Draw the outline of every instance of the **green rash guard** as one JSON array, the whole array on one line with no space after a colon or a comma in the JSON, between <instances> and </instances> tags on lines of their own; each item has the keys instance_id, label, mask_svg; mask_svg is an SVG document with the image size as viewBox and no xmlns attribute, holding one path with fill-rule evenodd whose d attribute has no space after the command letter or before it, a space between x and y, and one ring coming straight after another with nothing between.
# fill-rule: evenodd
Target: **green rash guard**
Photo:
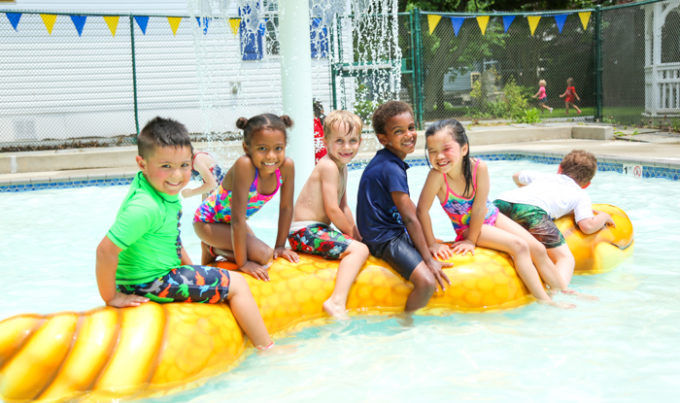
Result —
<instances>
[{"instance_id":1,"label":"green rash guard","mask_svg":"<svg viewBox=\"0 0 680 403\"><path fill-rule=\"evenodd\" d=\"M122 249L120 253L116 274L116 283L124 285L145 283L165 275L172 269L181 265L180 254L181 243L179 235L179 218L181 214L181 202L178 195L169 195L155 190L140 171L133 180L130 189L123 202L117 214L115 222L108 232L107 237L117 246Z\"/></svg>"}]
</instances>

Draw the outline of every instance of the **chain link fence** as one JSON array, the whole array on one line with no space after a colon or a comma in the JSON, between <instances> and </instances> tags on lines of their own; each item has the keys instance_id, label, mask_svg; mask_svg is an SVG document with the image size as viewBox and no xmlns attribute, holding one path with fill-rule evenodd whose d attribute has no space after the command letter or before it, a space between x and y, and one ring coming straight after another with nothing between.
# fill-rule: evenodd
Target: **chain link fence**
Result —
<instances>
[{"instance_id":1,"label":"chain link fence","mask_svg":"<svg viewBox=\"0 0 680 403\"><path fill-rule=\"evenodd\" d=\"M367 120L377 104L395 96L412 104L419 124L447 117L469 120L499 119L530 123L541 120L591 119L614 123L680 128L680 10L677 1L666 0L591 9L556 12L471 14L427 12L415 9L379 24L364 16L343 15L336 19L338 26L316 35L329 45L318 44L313 66L313 95L330 109L343 108L356 111ZM246 61L234 21L195 22L193 17L150 16L146 20L133 16L14 13L6 11L0 26L2 84L0 88L0 148L4 150L133 143L140 126L155 115L171 116L187 124L191 131L200 133L223 132L232 126L236 117L281 110L279 63L276 47L276 29L264 34L262 50ZM535 98L539 80L546 80L548 109L540 109ZM578 109L566 108L564 95L570 77L580 99L573 100ZM385 32L377 35L370 30L380 25ZM382 41L384 45L369 49L367 44ZM268 24L276 24L276 19L270 16Z\"/></svg>"}]
</instances>

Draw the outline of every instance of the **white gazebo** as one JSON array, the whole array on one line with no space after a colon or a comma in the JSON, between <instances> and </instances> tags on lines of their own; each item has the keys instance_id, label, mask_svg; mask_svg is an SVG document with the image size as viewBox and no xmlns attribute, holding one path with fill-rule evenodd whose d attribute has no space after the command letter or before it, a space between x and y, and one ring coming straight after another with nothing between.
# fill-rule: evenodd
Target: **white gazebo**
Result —
<instances>
[{"instance_id":1,"label":"white gazebo","mask_svg":"<svg viewBox=\"0 0 680 403\"><path fill-rule=\"evenodd\" d=\"M662 43L664 26L667 22L667 17L672 13L679 13L680 0L669 0L646 5L645 6L645 116L680 116L680 60L664 60ZM680 41L676 35L674 41Z\"/></svg>"}]
</instances>

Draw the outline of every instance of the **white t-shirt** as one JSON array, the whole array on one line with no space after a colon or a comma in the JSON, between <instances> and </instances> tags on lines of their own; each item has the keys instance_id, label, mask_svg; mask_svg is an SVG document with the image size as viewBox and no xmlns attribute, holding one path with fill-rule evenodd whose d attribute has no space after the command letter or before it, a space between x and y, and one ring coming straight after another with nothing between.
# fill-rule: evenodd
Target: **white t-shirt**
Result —
<instances>
[{"instance_id":1,"label":"white t-shirt","mask_svg":"<svg viewBox=\"0 0 680 403\"><path fill-rule=\"evenodd\" d=\"M507 202L533 205L545 210L552 219L557 219L573 211L577 222L594 216L592 210L591 200L587 192L568 176L560 174L548 174L532 171L519 171L519 182L525 185L501 194L498 198Z\"/></svg>"}]
</instances>

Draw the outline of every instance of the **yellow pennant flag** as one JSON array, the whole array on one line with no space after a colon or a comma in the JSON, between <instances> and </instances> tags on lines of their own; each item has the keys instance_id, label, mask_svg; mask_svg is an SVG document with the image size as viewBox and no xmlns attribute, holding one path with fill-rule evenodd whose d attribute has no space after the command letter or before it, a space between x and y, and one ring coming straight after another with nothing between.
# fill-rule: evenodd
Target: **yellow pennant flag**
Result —
<instances>
[{"instance_id":1,"label":"yellow pennant flag","mask_svg":"<svg viewBox=\"0 0 680 403\"><path fill-rule=\"evenodd\" d=\"M434 15L428 14L427 17L430 35L431 35L438 24L442 17L438 15Z\"/></svg>"},{"instance_id":2,"label":"yellow pennant flag","mask_svg":"<svg viewBox=\"0 0 680 403\"><path fill-rule=\"evenodd\" d=\"M114 38L117 30L117 26L119 21L119 16L105 16L103 17L113 37L114 35Z\"/></svg>"},{"instance_id":3,"label":"yellow pennant flag","mask_svg":"<svg viewBox=\"0 0 680 403\"><path fill-rule=\"evenodd\" d=\"M579 12L578 14L584 30L586 30L588 25L591 14L591 12Z\"/></svg>"},{"instance_id":4,"label":"yellow pennant flag","mask_svg":"<svg viewBox=\"0 0 680 403\"><path fill-rule=\"evenodd\" d=\"M483 36L484 35L490 18L487 14L487 16L480 16L476 17L479 27Z\"/></svg>"},{"instance_id":5,"label":"yellow pennant flag","mask_svg":"<svg viewBox=\"0 0 680 403\"><path fill-rule=\"evenodd\" d=\"M168 21L174 36L175 36L178 29L180 23L182 19L182 17L167 17Z\"/></svg>"},{"instance_id":6,"label":"yellow pennant flag","mask_svg":"<svg viewBox=\"0 0 680 403\"><path fill-rule=\"evenodd\" d=\"M531 34L533 36L540 20L542 16L527 16Z\"/></svg>"},{"instance_id":7,"label":"yellow pennant flag","mask_svg":"<svg viewBox=\"0 0 680 403\"><path fill-rule=\"evenodd\" d=\"M229 24L231 28L232 33L235 35L237 34L239 29L240 23L240 18L230 18L229 20Z\"/></svg>"},{"instance_id":8,"label":"yellow pennant flag","mask_svg":"<svg viewBox=\"0 0 680 403\"><path fill-rule=\"evenodd\" d=\"M41 17L48 33L49 34L51 35L57 16L58 15L50 14L40 14Z\"/></svg>"}]
</instances>

